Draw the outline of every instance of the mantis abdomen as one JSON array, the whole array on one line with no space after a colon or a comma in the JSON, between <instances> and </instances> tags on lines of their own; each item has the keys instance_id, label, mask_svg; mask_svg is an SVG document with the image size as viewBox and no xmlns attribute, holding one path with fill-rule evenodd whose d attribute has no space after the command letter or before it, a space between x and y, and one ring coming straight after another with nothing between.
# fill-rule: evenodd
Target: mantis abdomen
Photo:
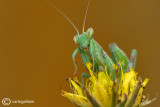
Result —
<instances>
[{"instance_id":1,"label":"mantis abdomen","mask_svg":"<svg viewBox=\"0 0 160 107\"><path fill-rule=\"evenodd\" d=\"M93 38L90 42L90 46L89 49L90 47L89 52L91 57L92 56L94 62L103 67L104 70L105 66L107 66L107 71L109 74L115 71L113 67L112 67L114 63L112 60L103 49Z\"/></svg>"}]
</instances>

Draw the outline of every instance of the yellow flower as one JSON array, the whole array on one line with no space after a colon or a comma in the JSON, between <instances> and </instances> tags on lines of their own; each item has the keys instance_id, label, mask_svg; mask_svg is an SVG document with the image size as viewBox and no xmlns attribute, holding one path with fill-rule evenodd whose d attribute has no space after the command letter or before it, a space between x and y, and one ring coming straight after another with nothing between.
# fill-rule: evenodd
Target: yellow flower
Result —
<instances>
[{"instance_id":1,"label":"yellow flower","mask_svg":"<svg viewBox=\"0 0 160 107\"><path fill-rule=\"evenodd\" d=\"M98 74L96 75L92 72L91 67L92 69L92 65L91 63L87 63L86 66L90 73L90 76L86 81L85 87L82 87L82 85L78 80L77 78L72 78L74 79L69 78L70 86L73 91L73 93L69 93L63 90L62 91L62 96L66 97L67 98L77 105L79 107L133 107L144 106L150 103L156 99L150 100L148 100L144 101L145 95L143 95L143 90L147 83L149 79L147 77L142 84L142 82L141 78L137 79L137 73L132 69L130 69L130 72L124 73L121 65L122 62L119 62L120 67L119 67L116 65L112 66L120 72L121 76L121 78L117 78L117 76L113 82L111 79L111 75L108 75L107 70L98 72Z\"/></svg>"}]
</instances>

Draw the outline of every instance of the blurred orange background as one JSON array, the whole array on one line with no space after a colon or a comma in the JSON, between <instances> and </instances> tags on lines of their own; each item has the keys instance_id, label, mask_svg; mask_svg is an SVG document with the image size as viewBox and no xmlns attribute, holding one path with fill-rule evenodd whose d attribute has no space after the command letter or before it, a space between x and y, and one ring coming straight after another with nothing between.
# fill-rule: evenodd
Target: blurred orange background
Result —
<instances>
[{"instance_id":1,"label":"blurred orange background","mask_svg":"<svg viewBox=\"0 0 160 107\"><path fill-rule=\"evenodd\" d=\"M65 79L68 77L73 77L74 67L71 55L77 46L73 42L73 36L76 35L76 32L69 22L52 7L42 0L0 0L0 86L0 100L6 97L13 100L16 99L23 100L27 99L36 101L34 104L12 104L9 106L16 107L72 107L76 106L67 99L61 96L61 86L65 91L70 91L69 86ZM108 44L114 42L122 48L129 57L132 48L138 49L138 56L136 70L139 74L138 75L143 78L148 77L150 80L145 89L145 93L150 95L150 99L156 97L158 92L160 94L160 87L159 83L160 79L159 61L160 49L160 0L91 0L87 17L85 30L92 26L95 32L94 39L103 47L106 52L110 55L108 47ZM84 16L88 0L48 0L60 9L72 20L81 33ZM77 75L84 71L79 53L76 58L78 65L78 71ZM147 107L158 107L160 98ZM1 103L0 106L4 106Z\"/></svg>"}]
</instances>

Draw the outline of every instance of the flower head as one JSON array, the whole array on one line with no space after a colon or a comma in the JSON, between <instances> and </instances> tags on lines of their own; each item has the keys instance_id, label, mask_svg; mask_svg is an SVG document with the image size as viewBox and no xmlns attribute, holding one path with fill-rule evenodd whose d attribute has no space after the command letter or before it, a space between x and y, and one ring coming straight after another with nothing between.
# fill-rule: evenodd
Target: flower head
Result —
<instances>
[{"instance_id":1,"label":"flower head","mask_svg":"<svg viewBox=\"0 0 160 107\"><path fill-rule=\"evenodd\" d=\"M90 76L85 82L85 86L83 87L81 83L79 82L77 78L72 78L74 79L69 78L69 80L70 86L73 91L73 93L69 93L63 90L62 91L62 95L70 100L78 106L81 107L132 107L143 106L150 103L156 99L150 100L145 100L145 95L143 95L143 92L144 88L149 80L147 77L142 83L142 79L140 78L137 79L137 74L131 67L129 72L124 73L123 70L122 66L122 62L119 62L118 65L115 65L113 66L117 72L114 81L111 78L112 73L110 75L107 73L106 66L104 71L99 71L96 76L92 70L91 71L92 65L92 63L86 63L86 66L89 72ZM119 72L119 77L118 75Z\"/></svg>"}]
</instances>

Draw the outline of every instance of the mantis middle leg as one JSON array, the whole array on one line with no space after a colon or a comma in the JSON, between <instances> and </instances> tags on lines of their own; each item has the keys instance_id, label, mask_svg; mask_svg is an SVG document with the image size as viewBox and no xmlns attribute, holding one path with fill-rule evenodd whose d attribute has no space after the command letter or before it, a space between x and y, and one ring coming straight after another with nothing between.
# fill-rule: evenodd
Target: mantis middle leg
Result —
<instances>
[{"instance_id":1,"label":"mantis middle leg","mask_svg":"<svg viewBox=\"0 0 160 107\"><path fill-rule=\"evenodd\" d=\"M83 77L89 78L90 76L90 75L84 72L81 74L81 78L82 86L84 86L84 81Z\"/></svg>"}]
</instances>

